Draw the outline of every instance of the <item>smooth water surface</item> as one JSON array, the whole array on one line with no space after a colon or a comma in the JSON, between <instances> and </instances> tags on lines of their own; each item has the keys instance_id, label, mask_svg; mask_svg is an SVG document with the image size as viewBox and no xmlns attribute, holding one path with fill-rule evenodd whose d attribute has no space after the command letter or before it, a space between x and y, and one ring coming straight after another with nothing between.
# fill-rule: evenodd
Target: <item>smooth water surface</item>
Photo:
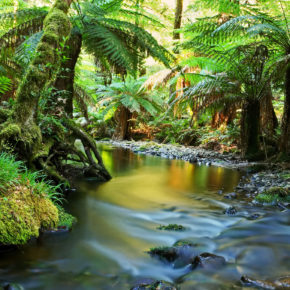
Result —
<instances>
[{"instance_id":1,"label":"smooth water surface","mask_svg":"<svg viewBox=\"0 0 290 290\"><path fill-rule=\"evenodd\" d=\"M289 212L282 212L253 207L242 201L227 200L218 191L231 192L239 181L241 175L238 171L215 167L193 165L187 162L134 154L124 149L102 146L102 156L107 167L114 177L110 182L99 184L93 180L81 180L77 182L77 191L71 194L69 198L68 210L78 218L78 223L71 233L45 236L31 245L12 253L0 254L0 280L20 283L26 289L129 289L139 278L154 278L173 282L184 275L183 282L179 285L181 289L243 289L238 279L245 274L258 278L270 278L289 274L290 260ZM188 273L188 267L174 269L171 265L167 265L151 257L146 253L150 248L158 246L171 246L179 240L187 240L196 244L197 253L208 252L223 256L227 261L227 267L211 273L198 270ZM157 227L171 223L182 224L187 230L182 232L159 231ZM223 210L232 205L237 207L239 213L235 216L226 216ZM260 213L260 219L252 220L248 217L254 213Z\"/></svg>"}]
</instances>

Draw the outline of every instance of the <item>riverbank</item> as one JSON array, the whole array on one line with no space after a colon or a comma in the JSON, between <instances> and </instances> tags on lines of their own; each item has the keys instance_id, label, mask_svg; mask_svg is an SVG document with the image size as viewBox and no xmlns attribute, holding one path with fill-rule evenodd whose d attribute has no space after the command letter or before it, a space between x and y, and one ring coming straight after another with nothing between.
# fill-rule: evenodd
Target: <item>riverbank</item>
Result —
<instances>
[{"instance_id":1,"label":"riverbank","mask_svg":"<svg viewBox=\"0 0 290 290\"><path fill-rule=\"evenodd\" d=\"M216 166L240 170L244 172L243 177L233 193L227 195L227 198L236 198L240 197L248 199L248 201L256 204L269 205L277 205L283 208L289 207L290 201L290 164L278 164L266 162L250 162L242 159L240 155L229 153L222 153L197 147L167 144L160 144L155 142L135 141L101 141L98 143L109 143L114 146L124 148L132 151L137 154L142 154L154 156L159 156L163 158L184 160L194 164L212 166Z\"/></svg>"},{"instance_id":2,"label":"riverbank","mask_svg":"<svg viewBox=\"0 0 290 290\"><path fill-rule=\"evenodd\" d=\"M167 144L162 144L154 142L138 141L115 141L111 140L109 141L99 141L99 143L109 143L115 146L124 148L132 151L137 154L142 154L155 156L159 156L163 158L174 159L178 159L198 164L210 165L223 167L228 168L239 169L248 167L251 163L242 159L238 154L228 153L223 153L198 147L190 146L177 145Z\"/></svg>"},{"instance_id":3,"label":"riverbank","mask_svg":"<svg viewBox=\"0 0 290 290\"><path fill-rule=\"evenodd\" d=\"M15 246L26 245L31 239L38 238L40 233L47 232L57 231L65 228L69 229L75 221L74 217L64 211L60 204L63 198L60 192L60 186L54 186L48 181L44 179L45 177L39 172L32 172L26 169L24 164L16 160L14 156L6 153L1 153L0 156L0 251Z\"/></svg>"}]
</instances>

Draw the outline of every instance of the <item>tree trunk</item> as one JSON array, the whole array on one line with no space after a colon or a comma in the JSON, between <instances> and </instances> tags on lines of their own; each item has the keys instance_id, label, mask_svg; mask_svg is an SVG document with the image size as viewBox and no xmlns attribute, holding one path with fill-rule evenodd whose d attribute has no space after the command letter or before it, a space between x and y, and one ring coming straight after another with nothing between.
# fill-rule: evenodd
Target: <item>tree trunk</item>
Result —
<instances>
[{"instance_id":1,"label":"tree trunk","mask_svg":"<svg viewBox=\"0 0 290 290\"><path fill-rule=\"evenodd\" d=\"M183 9L183 0L176 0L175 18L174 26L174 30L176 30L181 28L182 19ZM179 40L180 38L180 33L175 31L174 31L173 36L173 40Z\"/></svg>"},{"instance_id":2,"label":"tree trunk","mask_svg":"<svg viewBox=\"0 0 290 290\"><path fill-rule=\"evenodd\" d=\"M44 20L43 35L36 49L36 55L29 67L26 74L21 83L17 91L16 97L16 101L11 118L6 123L1 126L0 131L1 147L4 148L10 145L15 146L17 143L19 153L29 158L33 158L33 154L38 150L41 145L42 138L40 130L35 121L40 96L43 90L56 74L60 66L60 44L70 33L71 29L71 25L67 16L70 0L57 0Z\"/></svg>"},{"instance_id":3,"label":"tree trunk","mask_svg":"<svg viewBox=\"0 0 290 290\"><path fill-rule=\"evenodd\" d=\"M285 87L285 94L284 111L282 121L282 133L280 147L280 151L286 155L290 155L290 66L289 64L286 70Z\"/></svg>"},{"instance_id":4,"label":"tree trunk","mask_svg":"<svg viewBox=\"0 0 290 290\"><path fill-rule=\"evenodd\" d=\"M260 106L261 122L261 128L263 133L270 137L274 135L275 131L275 130L278 126L278 120L275 113L273 105L273 100L272 89L270 83L267 86L265 95L261 102Z\"/></svg>"},{"instance_id":5,"label":"tree trunk","mask_svg":"<svg viewBox=\"0 0 290 290\"><path fill-rule=\"evenodd\" d=\"M113 139L118 140L125 140L130 138L130 126L129 121L132 117L132 112L131 114L130 110L123 106L120 106L116 112L115 118L117 123L117 126L113 136Z\"/></svg>"},{"instance_id":6,"label":"tree trunk","mask_svg":"<svg viewBox=\"0 0 290 290\"><path fill-rule=\"evenodd\" d=\"M251 99L246 101L242 108L241 129L241 140L243 156L249 160L253 160L259 157L260 151L259 135L260 129L260 104L259 100Z\"/></svg>"},{"instance_id":7,"label":"tree trunk","mask_svg":"<svg viewBox=\"0 0 290 290\"><path fill-rule=\"evenodd\" d=\"M56 89L58 96L57 102L54 103L55 108L53 108L54 114L62 115L65 113L68 117L72 118L73 114L73 100L74 88L75 68L79 55L81 51L82 41L82 36L80 32L77 28L74 28L71 33L70 39L66 42L67 49L67 53L65 55L67 59L63 63L59 74L54 84L54 88ZM57 113L58 108L64 108L64 112L58 112ZM59 106L59 102L64 103L64 106L60 105ZM52 107L50 105L50 110Z\"/></svg>"}]
</instances>

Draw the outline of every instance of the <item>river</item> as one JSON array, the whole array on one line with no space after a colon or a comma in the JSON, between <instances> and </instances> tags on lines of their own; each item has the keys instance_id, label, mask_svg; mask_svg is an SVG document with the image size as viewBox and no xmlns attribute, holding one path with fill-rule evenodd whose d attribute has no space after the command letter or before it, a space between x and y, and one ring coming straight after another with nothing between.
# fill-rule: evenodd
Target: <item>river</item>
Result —
<instances>
[{"instance_id":1,"label":"river","mask_svg":"<svg viewBox=\"0 0 290 290\"><path fill-rule=\"evenodd\" d=\"M219 191L232 192L242 175L238 171L219 167L194 165L180 160L169 160L151 156L137 155L127 150L102 144L101 153L105 163L114 178L109 182L100 184L93 180L76 180L77 190L68 196L67 210L78 218L78 222L73 231L67 234L46 235L28 246L13 252L1 254L0 261L0 280L17 282L27 289L129 289L138 279L145 278L159 279L173 282L184 275L183 282L179 285L180 289L243 289L239 281L242 275L247 275L262 279L275 277L289 274L290 265L289 226L289 212L284 212L274 209L261 208L251 205L245 200L227 200ZM151 257L147 252L150 248L160 246L171 246L179 240L186 240L195 244L197 253L208 252L222 256L227 260L227 266L214 272L206 272L201 269L189 272L187 267L175 268L170 265ZM187 229L181 232L158 230L158 226L172 223L182 225ZM239 212L234 216L227 216L223 211L230 206L235 206ZM254 220L249 217L256 212L260 217Z\"/></svg>"}]
</instances>

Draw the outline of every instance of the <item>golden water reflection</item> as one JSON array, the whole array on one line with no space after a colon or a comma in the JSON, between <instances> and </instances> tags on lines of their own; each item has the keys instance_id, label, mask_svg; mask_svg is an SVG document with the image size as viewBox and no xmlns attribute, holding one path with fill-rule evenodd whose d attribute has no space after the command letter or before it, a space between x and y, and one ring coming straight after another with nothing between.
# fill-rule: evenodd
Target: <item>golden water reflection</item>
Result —
<instances>
[{"instance_id":1,"label":"golden water reflection","mask_svg":"<svg viewBox=\"0 0 290 290\"><path fill-rule=\"evenodd\" d=\"M209 166L200 166L179 160L170 160L157 157L141 155L137 155L129 151L125 151L119 148L113 150L106 146L101 149L101 153L105 164L108 169L114 177L110 182L100 185L97 190L94 182L91 187L86 183L87 192L96 199L101 200L124 207L135 209L150 209L154 207L165 205L170 206L174 206L177 201L187 204L190 196L197 196L203 194L214 194L222 188L224 192L231 191L237 184L240 178L240 173L234 170L219 167Z\"/></svg>"}]
</instances>

